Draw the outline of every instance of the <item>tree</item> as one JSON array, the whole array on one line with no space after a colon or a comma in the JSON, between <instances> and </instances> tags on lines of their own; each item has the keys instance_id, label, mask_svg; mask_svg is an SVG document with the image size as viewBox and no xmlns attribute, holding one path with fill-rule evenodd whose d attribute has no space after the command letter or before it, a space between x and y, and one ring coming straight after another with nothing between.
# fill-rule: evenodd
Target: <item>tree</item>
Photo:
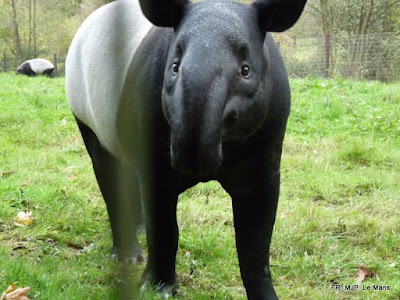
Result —
<instances>
[{"instance_id":1,"label":"tree","mask_svg":"<svg viewBox=\"0 0 400 300\"><path fill-rule=\"evenodd\" d=\"M331 24L329 20L329 5L328 0L320 0L320 11L322 27L322 30L324 34L325 50L325 77L329 77L330 73L331 49L331 38L332 28Z\"/></svg>"},{"instance_id":2,"label":"tree","mask_svg":"<svg viewBox=\"0 0 400 300\"><path fill-rule=\"evenodd\" d=\"M7 0L9 1L5 1L6 5L8 6L12 22L13 35L16 55L19 60L22 60L23 56L23 52L22 48L20 35L19 30L18 17L16 5L18 0Z\"/></svg>"},{"instance_id":3,"label":"tree","mask_svg":"<svg viewBox=\"0 0 400 300\"><path fill-rule=\"evenodd\" d=\"M309 4L306 12L307 17L313 18L320 32L325 38L325 63L326 69L334 70L334 54L330 46L331 39L327 38L331 35L335 35L335 43L339 45L341 49L346 49L347 61L347 75L358 78L364 77L367 66L374 62L372 58L383 54L384 51L377 51L375 41L371 38L372 34L376 34L386 32L393 32L400 29L400 23L398 19L400 15L400 0L309 0ZM303 27L303 32L309 32L311 31Z\"/></svg>"},{"instance_id":4,"label":"tree","mask_svg":"<svg viewBox=\"0 0 400 300\"><path fill-rule=\"evenodd\" d=\"M66 0L60 1L38 0L5 0L0 2L0 49L1 53L6 53L8 57L14 57L14 61L11 65L15 67L24 60L41 56L51 60L54 53L63 58L65 58L69 45L78 27L86 16L98 7L108 1L100 0Z\"/></svg>"}]
</instances>

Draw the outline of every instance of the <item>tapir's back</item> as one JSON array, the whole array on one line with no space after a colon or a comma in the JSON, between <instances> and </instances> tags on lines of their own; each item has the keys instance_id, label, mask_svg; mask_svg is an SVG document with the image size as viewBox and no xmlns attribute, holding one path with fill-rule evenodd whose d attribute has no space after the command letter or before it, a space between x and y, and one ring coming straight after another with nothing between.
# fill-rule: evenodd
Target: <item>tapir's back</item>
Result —
<instances>
[{"instance_id":1,"label":"tapir's back","mask_svg":"<svg viewBox=\"0 0 400 300\"><path fill-rule=\"evenodd\" d=\"M87 18L78 31L71 45L66 62L66 84L69 103L73 113L81 121L91 128L96 134L103 146L116 156L125 157L116 132L116 121L120 97L127 70L136 50L150 29L152 25L144 16L137 0L119 0L104 6L94 12Z\"/></svg>"}]
</instances>

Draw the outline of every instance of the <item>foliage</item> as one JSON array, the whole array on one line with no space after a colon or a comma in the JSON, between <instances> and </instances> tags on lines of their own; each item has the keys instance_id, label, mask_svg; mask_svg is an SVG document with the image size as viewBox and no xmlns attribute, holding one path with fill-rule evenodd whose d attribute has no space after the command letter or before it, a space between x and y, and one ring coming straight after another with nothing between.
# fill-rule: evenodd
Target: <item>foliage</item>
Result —
<instances>
[{"instance_id":1,"label":"foliage","mask_svg":"<svg viewBox=\"0 0 400 300\"><path fill-rule=\"evenodd\" d=\"M0 2L0 53L4 53L9 57L14 58L13 67L25 60L37 57L42 57L52 60L54 53L63 58L66 56L69 45L78 27L85 17L97 7L106 2L103 0L72 0L64 1L30 0L25 1L17 0L8 0ZM20 40L22 54L16 45L16 40ZM16 25L18 29L16 32Z\"/></svg>"},{"instance_id":2,"label":"foliage","mask_svg":"<svg viewBox=\"0 0 400 300\"><path fill-rule=\"evenodd\" d=\"M400 85L374 82L355 82L338 78L334 80L301 79L292 80L293 102L284 148L281 196L271 251L272 274L281 299L398 299L400 295L400 248L400 214L398 209L400 184ZM96 183L89 159L66 101L64 79L30 78L2 73L0 77L0 104L2 108L0 118L0 292L17 280L21 286L31 286L30 299L117 299L119 287L135 287L143 265L131 268L109 261L111 239L106 210ZM230 198L217 182L197 185L180 196L178 212L180 236L177 264L181 293L176 299L245 299L236 256ZM390 286L390 291L346 292L337 293L331 290L331 284L353 284L360 268L363 264L370 272L363 282L367 286L377 284ZM14 226L16 214L26 209L32 211L35 222L27 227ZM142 295L142 299L153 299L152 293ZM134 288L128 289L123 292L135 292Z\"/></svg>"},{"instance_id":3,"label":"foliage","mask_svg":"<svg viewBox=\"0 0 400 300\"><path fill-rule=\"evenodd\" d=\"M400 30L399 24L396 20L400 13L400 0L377 0L373 1L369 0L344 1L340 0L308 0L307 6L299 25L295 31L297 35L302 34L308 35L324 33L335 34L340 34L345 33L353 35L357 35L369 33L396 32ZM308 28L305 27L312 24L315 25Z\"/></svg>"}]
</instances>

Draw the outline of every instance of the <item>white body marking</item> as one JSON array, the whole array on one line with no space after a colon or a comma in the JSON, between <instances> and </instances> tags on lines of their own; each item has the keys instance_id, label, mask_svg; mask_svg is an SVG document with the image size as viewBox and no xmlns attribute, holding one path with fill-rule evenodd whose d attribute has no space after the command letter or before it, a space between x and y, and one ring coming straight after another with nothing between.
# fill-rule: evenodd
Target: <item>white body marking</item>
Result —
<instances>
[{"instance_id":1,"label":"white body marking","mask_svg":"<svg viewBox=\"0 0 400 300\"><path fill-rule=\"evenodd\" d=\"M77 118L93 130L103 147L115 156L128 163L126 154L117 133L117 125L118 111L121 100L121 95L127 73L128 68L137 49L153 25L144 16L140 7L138 0L118 0L102 7L93 12L82 24L72 42L66 61L66 84L69 103L72 111Z\"/></svg>"}]
</instances>

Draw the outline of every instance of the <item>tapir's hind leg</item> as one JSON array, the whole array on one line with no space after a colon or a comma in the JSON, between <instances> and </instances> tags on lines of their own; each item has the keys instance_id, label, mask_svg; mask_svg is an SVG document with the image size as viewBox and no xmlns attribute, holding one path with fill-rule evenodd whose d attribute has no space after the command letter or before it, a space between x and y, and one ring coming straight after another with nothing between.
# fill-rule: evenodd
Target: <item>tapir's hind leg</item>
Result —
<instances>
[{"instance_id":1,"label":"tapir's hind leg","mask_svg":"<svg viewBox=\"0 0 400 300\"><path fill-rule=\"evenodd\" d=\"M50 68L52 69L48 69L43 72L43 74L47 76L48 77L52 78L54 75L54 68Z\"/></svg>"},{"instance_id":2,"label":"tapir's hind leg","mask_svg":"<svg viewBox=\"0 0 400 300\"><path fill-rule=\"evenodd\" d=\"M88 127L77 119L76 119L88 152L92 160L94 171L102 194L107 206L113 237L113 243L112 258L119 260L126 260L130 262L144 261L145 257L136 235L138 228L143 222L138 180L135 170L128 166L124 165L101 146L99 141L94 132Z\"/></svg>"}]
</instances>

